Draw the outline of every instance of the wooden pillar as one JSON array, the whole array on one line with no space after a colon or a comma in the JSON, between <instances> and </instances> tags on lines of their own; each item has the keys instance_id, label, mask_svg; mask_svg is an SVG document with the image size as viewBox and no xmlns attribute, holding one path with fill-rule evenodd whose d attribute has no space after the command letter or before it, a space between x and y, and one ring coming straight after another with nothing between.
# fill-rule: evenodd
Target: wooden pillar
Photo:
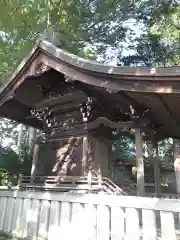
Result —
<instances>
[{"instance_id":1,"label":"wooden pillar","mask_svg":"<svg viewBox=\"0 0 180 240\"><path fill-rule=\"evenodd\" d=\"M113 155L112 146L113 142L114 141L108 140L107 144L108 148L108 177L112 177L112 173L113 159Z\"/></svg>"},{"instance_id":2,"label":"wooden pillar","mask_svg":"<svg viewBox=\"0 0 180 240\"><path fill-rule=\"evenodd\" d=\"M180 140L178 139L174 139L173 142L173 153L174 165L174 169L176 181L176 192L179 193L180 193Z\"/></svg>"},{"instance_id":3,"label":"wooden pillar","mask_svg":"<svg viewBox=\"0 0 180 240\"><path fill-rule=\"evenodd\" d=\"M102 176L104 177L108 177L109 171L109 144L107 139L102 139L101 144L101 161L102 165L101 166Z\"/></svg>"},{"instance_id":4,"label":"wooden pillar","mask_svg":"<svg viewBox=\"0 0 180 240\"><path fill-rule=\"evenodd\" d=\"M28 145L29 137L29 128L31 127L26 126L25 129L25 145L29 146Z\"/></svg>"},{"instance_id":5,"label":"wooden pillar","mask_svg":"<svg viewBox=\"0 0 180 240\"><path fill-rule=\"evenodd\" d=\"M144 179L144 162L143 157L142 144L142 140L141 133L140 129L135 129L135 137L136 153L136 159L137 175L137 195L140 196L145 196Z\"/></svg>"},{"instance_id":6,"label":"wooden pillar","mask_svg":"<svg viewBox=\"0 0 180 240\"><path fill-rule=\"evenodd\" d=\"M39 144L37 143L35 143L34 148L33 158L32 162L31 175L31 182L33 182L36 176L37 170L38 170L37 168L39 157Z\"/></svg>"},{"instance_id":7,"label":"wooden pillar","mask_svg":"<svg viewBox=\"0 0 180 240\"><path fill-rule=\"evenodd\" d=\"M36 129L32 127L29 128L28 143L29 149L32 150L33 148L34 142L36 135L37 129Z\"/></svg>"},{"instance_id":8,"label":"wooden pillar","mask_svg":"<svg viewBox=\"0 0 180 240\"><path fill-rule=\"evenodd\" d=\"M109 149L108 140L104 138L94 138L93 141L93 155L94 169L97 171L101 171L103 177L108 177L109 167Z\"/></svg>"},{"instance_id":9,"label":"wooden pillar","mask_svg":"<svg viewBox=\"0 0 180 240\"><path fill-rule=\"evenodd\" d=\"M159 198L160 198L161 194L161 185L160 170L160 162L158 156L157 157L153 159L154 175L155 185L156 197Z\"/></svg>"},{"instance_id":10,"label":"wooden pillar","mask_svg":"<svg viewBox=\"0 0 180 240\"><path fill-rule=\"evenodd\" d=\"M87 174L88 158L88 136L84 136L83 138L82 149L82 176L88 175Z\"/></svg>"},{"instance_id":11,"label":"wooden pillar","mask_svg":"<svg viewBox=\"0 0 180 240\"><path fill-rule=\"evenodd\" d=\"M22 139L23 135L23 124L20 124L20 130L19 131L17 143L17 148L19 154L21 150Z\"/></svg>"}]
</instances>

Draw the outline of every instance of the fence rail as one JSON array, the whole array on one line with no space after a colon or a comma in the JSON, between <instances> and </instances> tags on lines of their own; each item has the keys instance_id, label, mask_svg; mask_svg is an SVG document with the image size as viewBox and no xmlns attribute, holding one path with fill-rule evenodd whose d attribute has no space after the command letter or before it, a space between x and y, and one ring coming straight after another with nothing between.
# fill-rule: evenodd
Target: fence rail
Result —
<instances>
[{"instance_id":1,"label":"fence rail","mask_svg":"<svg viewBox=\"0 0 180 240\"><path fill-rule=\"evenodd\" d=\"M104 177L98 176L100 177L78 176L63 176L59 177L55 176L37 176L32 180L30 176L21 176L19 182L19 187L22 189L37 189L41 190L48 189L54 190L71 191L75 190L76 191L80 191L82 190L94 192L98 192L103 191L109 194L127 195L126 194L126 193L109 179Z\"/></svg>"},{"instance_id":2,"label":"fence rail","mask_svg":"<svg viewBox=\"0 0 180 240\"><path fill-rule=\"evenodd\" d=\"M73 239L84 240L146 240L165 239L170 240L180 239L179 231L180 227L179 215L180 211L180 200L132 197L128 196L121 196L98 194L76 194L52 192L46 192L34 191L30 192L26 191L0 190L0 230L9 233L14 234L19 237L27 237L31 239L46 239L50 240L63 239L69 240Z\"/></svg>"},{"instance_id":3,"label":"fence rail","mask_svg":"<svg viewBox=\"0 0 180 240\"><path fill-rule=\"evenodd\" d=\"M160 198L169 199L180 199L180 194L176 193L173 194L169 193L170 194L166 193L161 193ZM156 197L156 193L149 193L148 192L147 197L155 198Z\"/></svg>"}]
</instances>

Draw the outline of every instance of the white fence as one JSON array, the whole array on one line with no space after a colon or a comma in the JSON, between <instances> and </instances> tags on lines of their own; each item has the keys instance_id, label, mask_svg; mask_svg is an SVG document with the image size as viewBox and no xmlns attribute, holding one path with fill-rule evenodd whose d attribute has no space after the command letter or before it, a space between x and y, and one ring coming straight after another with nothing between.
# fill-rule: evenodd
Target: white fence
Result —
<instances>
[{"instance_id":1,"label":"white fence","mask_svg":"<svg viewBox=\"0 0 180 240\"><path fill-rule=\"evenodd\" d=\"M149 240L161 239L166 240L171 240L180 239L178 235L180 224L179 218L180 208L180 200L132 197L128 196L116 196L100 194L98 195L84 194L76 194L52 192L30 192L10 190L0 190L0 230L5 232L14 234L20 237L28 237L34 239L50 239L54 240L58 239L75 240L138 240L142 239Z\"/></svg>"}]
</instances>

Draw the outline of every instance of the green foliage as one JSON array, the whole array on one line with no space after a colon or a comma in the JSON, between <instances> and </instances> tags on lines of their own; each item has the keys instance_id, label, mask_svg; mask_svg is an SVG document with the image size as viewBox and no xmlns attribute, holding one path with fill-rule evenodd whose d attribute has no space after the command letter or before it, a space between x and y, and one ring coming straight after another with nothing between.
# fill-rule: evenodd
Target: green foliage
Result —
<instances>
[{"instance_id":1,"label":"green foliage","mask_svg":"<svg viewBox=\"0 0 180 240\"><path fill-rule=\"evenodd\" d=\"M18 174L20 171L20 163L18 157L18 156L12 149L8 148L1 148L0 151L0 185L5 185L9 186L16 183L17 182Z\"/></svg>"},{"instance_id":2,"label":"green foliage","mask_svg":"<svg viewBox=\"0 0 180 240\"><path fill-rule=\"evenodd\" d=\"M116 160L120 161L118 160L123 160L131 158L133 156L134 158L133 153L134 149L133 148L133 140L127 137L123 137L123 135L119 140L114 143L114 145L119 154L118 155L118 159Z\"/></svg>"},{"instance_id":3,"label":"green foliage","mask_svg":"<svg viewBox=\"0 0 180 240\"><path fill-rule=\"evenodd\" d=\"M137 21L141 23L142 27L140 36L133 39L129 39L130 43L128 47L136 53L131 56L119 56L119 60L121 65L129 66L133 65L135 66L140 65L157 67L158 66L175 66L180 65L180 12L179 1L173 0L174 1L168 0L153 1L147 0L139 2L136 12L135 17Z\"/></svg>"},{"instance_id":4,"label":"green foliage","mask_svg":"<svg viewBox=\"0 0 180 240\"><path fill-rule=\"evenodd\" d=\"M165 139L162 141L160 141L158 147L159 145L159 155L161 162L165 164L169 164L173 162L173 140L171 139Z\"/></svg>"},{"instance_id":5,"label":"green foliage","mask_svg":"<svg viewBox=\"0 0 180 240\"><path fill-rule=\"evenodd\" d=\"M20 162L18 158L18 156L12 149L8 148L1 148L0 151L0 160L1 158L0 164L0 168L3 169L8 169L8 171L12 173L14 172L14 173L20 170Z\"/></svg>"},{"instance_id":6,"label":"green foliage","mask_svg":"<svg viewBox=\"0 0 180 240\"><path fill-rule=\"evenodd\" d=\"M17 65L30 50L38 34L50 27L54 29L60 36L61 43L63 48L81 56L93 59L99 54L104 54L109 46L115 49L125 40L128 29L123 27L123 22L133 16L135 5L134 1L118 0L120 1L108 0L57 0L50 0L46 1L38 0L30 1L32 0L5 0L7 1L2 0L0 3L0 59L0 82L3 83L8 72L11 72L13 68ZM84 47L89 50L84 51Z\"/></svg>"},{"instance_id":7,"label":"green foliage","mask_svg":"<svg viewBox=\"0 0 180 240\"><path fill-rule=\"evenodd\" d=\"M33 151L32 149L30 152L29 148L29 146L28 148L25 144L24 146L21 146L21 150L19 155L20 161L20 173L24 175L30 175L32 165Z\"/></svg>"},{"instance_id":8,"label":"green foliage","mask_svg":"<svg viewBox=\"0 0 180 240\"><path fill-rule=\"evenodd\" d=\"M14 121L8 119L2 118L0 118L0 137L1 135L0 142L0 146L9 146L16 142L17 137L18 133L18 128L17 130L18 123Z\"/></svg>"},{"instance_id":9,"label":"green foliage","mask_svg":"<svg viewBox=\"0 0 180 240\"><path fill-rule=\"evenodd\" d=\"M10 148L0 148L0 185L10 186L15 185L17 184L18 180L20 174L29 175L30 173L32 162L32 154L31 154L26 146L24 146L21 151L19 155Z\"/></svg>"}]
</instances>

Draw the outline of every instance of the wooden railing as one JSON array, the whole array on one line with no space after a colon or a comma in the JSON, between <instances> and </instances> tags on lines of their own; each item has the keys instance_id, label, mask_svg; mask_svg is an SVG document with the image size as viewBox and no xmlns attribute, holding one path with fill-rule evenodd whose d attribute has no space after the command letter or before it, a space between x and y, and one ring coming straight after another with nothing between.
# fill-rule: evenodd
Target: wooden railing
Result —
<instances>
[{"instance_id":1,"label":"wooden railing","mask_svg":"<svg viewBox=\"0 0 180 240\"><path fill-rule=\"evenodd\" d=\"M60 191L67 192L65 191L76 192L86 192L95 193L104 192L110 194L123 195L136 196L136 184L129 180L124 180L122 185L118 186L109 179L104 177L91 177L89 180L88 176L66 176L58 178L55 176L38 176L32 181L31 176L21 176L19 180L19 185L18 185L20 189L28 190L32 189L37 190L43 190ZM156 197L155 188L154 183L145 183L146 197ZM162 193L160 198L176 199L180 199L180 194L170 194Z\"/></svg>"},{"instance_id":2,"label":"wooden railing","mask_svg":"<svg viewBox=\"0 0 180 240\"><path fill-rule=\"evenodd\" d=\"M102 177L93 177L89 178L88 176L65 176L61 177L53 176L37 176L32 180L30 176L21 176L19 180L19 184L18 184L20 189L48 190L61 191L81 191L98 192L102 191L107 193L109 194L113 194L126 195L119 187L110 180L108 178Z\"/></svg>"},{"instance_id":3,"label":"wooden railing","mask_svg":"<svg viewBox=\"0 0 180 240\"><path fill-rule=\"evenodd\" d=\"M125 178L124 178L121 183L120 186L127 195L130 195L135 196L136 194L136 183L129 179ZM155 184L153 183L147 183L143 184L145 185L145 192L149 194L150 193L155 193Z\"/></svg>"},{"instance_id":4,"label":"wooden railing","mask_svg":"<svg viewBox=\"0 0 180 240\"><path fill-rule=\"evenodd\" d=\"M74 194L57 192L27 191L22 191L4 190L0 189L0 230L10 234L14 234L18 237L33 239L52 240L61 239L72 240L70 239L87 240L141 240L152 240L163 239L171 240L180 239L179 215L180 211L180 200L150 198L146 198L127 196L103 195L99 194Z\"/></svg>"},{"instance_id":5,"label":"wooden railing","mask_svg":"<svg viewBox=\"0 0 180 240\"><path fill-rule=\"evenodd\" d=\"M176 193L168 193L170 194L166 193L161 193L160 198L169 199L180 199L180 194ZM148 197L155 198L156 197L156 193L147 193L146 196Z\"/></svg>"}]
</instances>

